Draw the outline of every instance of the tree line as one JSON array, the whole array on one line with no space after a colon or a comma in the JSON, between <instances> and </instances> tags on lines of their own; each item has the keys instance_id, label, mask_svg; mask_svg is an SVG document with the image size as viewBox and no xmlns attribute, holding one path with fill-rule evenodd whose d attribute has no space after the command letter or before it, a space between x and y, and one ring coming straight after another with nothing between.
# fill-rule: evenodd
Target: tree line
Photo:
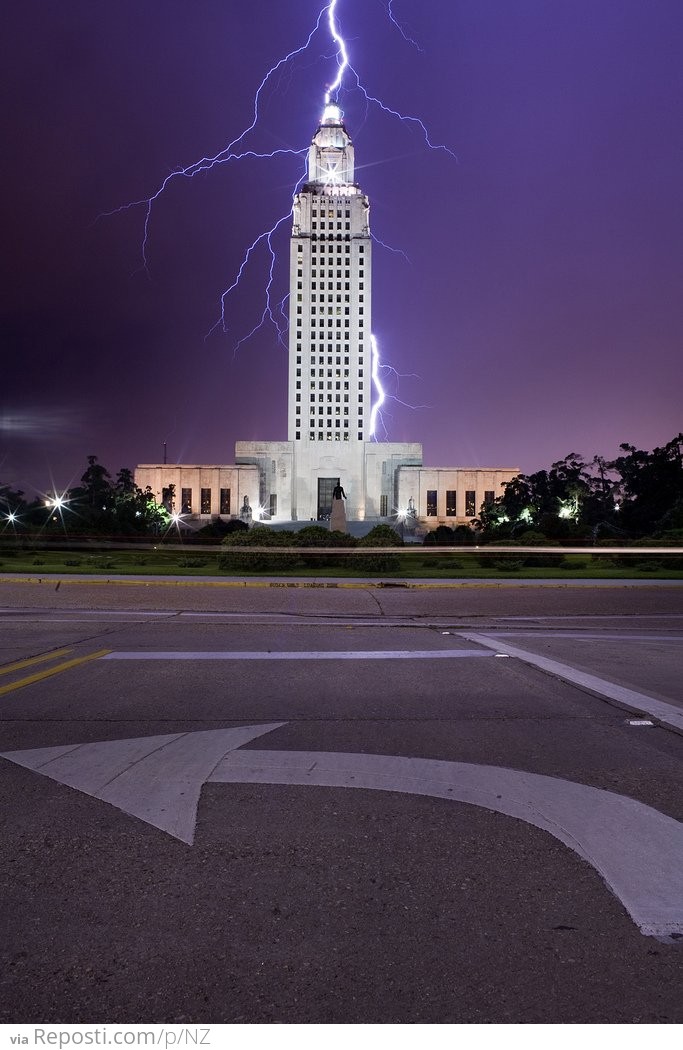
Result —
<instances>
[{"instance_id":1,"label":"tree line","mask_svg":"<svg viewBox=\"0 0 683 1050\"><path fill-rule=\"evenodd\" d=\"M491 503L482 507L476 526L484 539L513 537L532 529L550 538L634 539L648 536L677 538L674 534L683 530L683 432L667 443L649 452L626 443L620 445L621 454L611 461L597 455L587 462L577 453L570 453L547 469L529 475L521 474L503 485L504 492Z\"/></svg>"},{"instance_id":2,"label":"tree line","mask_svg":"<svg viewBox=\"0 0 683 1050\"><path fill-rule=\"evenodd\" d=\"M503 485L503 493L481 508L479 516L472 524L479 541L513 539L531 531L551 539L625 540L652 537L683 541L683 432L667 443L649 452L626 443L620 445L621 454L609 462L599 454L587 461L573 451L546 469L528 475L520 474ZM78 486L63 494L27 501L22 492L0 484L0 528L7 528L103 535L158 535L168 528L172 520L169 508L157 504L151 489L140 490L129 468L121 468L115 478L92 454ZM451 542L463 543L474 542L475 533L466 525L453 530L440 526L439 533L454 533Z\"/></svg>"},{"instance_id":3,"label":"tree line","mask_svg":"<svg viewBox=\"0 0 683 1050\"><path fill-rule=\"evenodd\" d=\"M114 480L95 455L87 456L88 467L83 474L79 485L62 494L51 493L42 498L27 501L22 492L0 484L0 517L3 530L57 532L75 535L156 535L168 528L171 519L166 509L158 505L150 487L143 491L135 483L133 474L129 468L121 468Z\"/></svg>"}]
</instances>

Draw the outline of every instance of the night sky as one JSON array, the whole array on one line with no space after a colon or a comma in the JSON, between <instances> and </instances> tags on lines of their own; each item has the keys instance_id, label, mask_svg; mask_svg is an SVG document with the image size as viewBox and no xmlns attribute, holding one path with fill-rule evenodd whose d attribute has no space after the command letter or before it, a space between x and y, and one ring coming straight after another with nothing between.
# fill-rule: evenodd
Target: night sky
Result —
<instances>
[{"instance_id":1,"label":"night sky","mask_svg":"<svg viewBox=\"0 0 683 1050\"><path fill-rule=\"evenodd\" d=\"M392 404L385 416L388 440L423 442L425 465L543 467L571 452L614 456L623 440L650 450L682 429L683 241L683 3L679 0L394 0L393 12L419 49L391 25L384 0L338 0L338 14L354 66L367 90L393 109L423 118L433 142L449 145L457 157L428 149L420 131L366 103L348 75L340 100L356 150L357 179L371 200L372 233L394 249L374 248L373 326L384 358L402 375L397 396L414 407ZM306 39L321 8L312 0L23 0L6 9L2 45L2 232L0 432L0 481L31 492L74 483L94 453L111 471L160 460L166 440L169 462L232 463L235 440L286 439L286 349L269 325L233 352L261 316L268 256L258 252L227 304L228 333L207 334L219 317L221 291L232 282L248 244L289 210L303 161L297 156L231 162L193 179L174 179L153 210L148 244L149 276L140 271L144 208L98 219L100 214L151 195L173 169L219 152L252 122L254 93L268 68ZM259 123L244 144L257 151L306 148L318 124L325 88L336 72L334 49L324 23L308 51L279 72L263 91ZM288 291L288 219L280 228L274 299Z\"/></svg>"}]
</instances>

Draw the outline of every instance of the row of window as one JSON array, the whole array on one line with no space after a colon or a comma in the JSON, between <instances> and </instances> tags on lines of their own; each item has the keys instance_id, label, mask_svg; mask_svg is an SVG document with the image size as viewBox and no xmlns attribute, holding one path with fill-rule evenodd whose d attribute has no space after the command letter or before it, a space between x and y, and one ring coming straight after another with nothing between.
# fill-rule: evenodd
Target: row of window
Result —
<instances>
[{"instance_id":1,"label":"row of window","mask_svg":"<svg viewBox=\"0 0 683 1050\"><path fill-rule=\"evenodd\" d=\"M297 253L302 256L303 253L303 244L299 243L297 246ZM364 254L364 244L358 244L358 250L359 254ZM350 245L346 247L346 251L349 251ZM324 250L324 245L322 245L320 250Z\"/></svg>"},{"instance_id":2,"label":"row of window","mask_svg":"<svg viewBox=\"0 0 683 1050\"><path fill-rule=\"evenodd\" d=\"M350 441L350 435L348 431L340 431L336 432L328 431L317 431L311 430L309 433L309 440L314 441ZM295 435L295 440L301 440L301 432L296 430ZM363 434L361 430L357 434L357 439L363 442Z\"/></svg>"},{"instance_id":3,"label":"row of window","mask_svg":"<svg viewBox=\"0 0 683 1050\"><path fill-rule=\"evenodd\" d=\"M334 218L335 216L335 209L331 209L325 210L321 208L319 212L317 208L313 208L311 213L313 218ZM336 218L339 219L342 217L342 213L341 209L336 209ZM345 218L350 218L350 209L345 209Z\"/></svg>"},{"instance_id":4,"label":"row of window","mask_svg":"<svg viewBox=\"0 0 683 1050\"><path fill-rule=\"evenodd\" d=\"M333 365L333 361L332 356L328 356L326 360L324 356L321 355L318 362L315 355L311 355L309 363L312 367L318 363L323 366L327 360L328 367ZM299 366L303 363L301 356L296 356L296 365ZM337 356L335 362L337 366L341 366L341 357ZM349 357L344 357L344 365L348 366L350 362ZM358 360L359 365L363 366L363 358L361 353ZM335 375L340 376L342 371L337 367L335 371ZM344 368L344 375L348 376L349 372L348 368ZM329 367L327 371L330 376L332 375L332 368ZM296 375L300 376L300 368L296 368ZM315 375L315 369L311 368L311 374ZM320 368L320 374L322 375L324 370Z\"/></svg>"},{"instance_id":5,"label":"row of window","mask_svg":"<svg viewBox=\"0 0 683 1050\"><path fill-rule=\"evenodd\" d=\"M326 345L328 354L333 353L333 347L336 347L336 353L340 354L342 343L327 343L320 343L317 348L319 352L324 352ZM364 349L362 341L364 337L364 333L359 333L359 340L358 351L361 356ZM311 342L310 347L311 354L316 352L316 344ZM350 343L343 343L345 353L349 353ZM302 344L297 342L296 347L297 353L301 353ZM297 365L302 362L297 358ZM333 363L328 358L328 364ZM345 364L350 363L346 359ZM362 363L362 356L359 362ZM336 364L340 364L339 359ZM321 359L320 363L324 363Z\"/></svg>"},{"instance_id":6,"label":"row of window","mask_svg":"<svg viewBox=\"0 0 683 1050\"><path fill-rule=\"evenodd\" d=\"M445 497L445 516L457 517L457 490L446 490ZM476 500L476 492L472 490L465 490L464 517L475 517L477 513ZM426 516L438 516L437 503L437 490L427 490L427 497ZM487 489L484 493L484 503L488 505L494 502L495 492Z\"/></svg>"},{"instance_id":7,"label":"row of window","mask_svg":"<svg viewBox=\"0 0 683 1050\"><path fill-rule=\"evenodd\" d=\"M318 325L316 317L311 317L310 322L311 329L315 329L316 327L325 328L325 320L321 318ZM338 329L342 329L341 318L337 319L335 326L334 318L327 319L327 327L330 328L336 327ZM299 337L302 321L301 317L297 317L297 337ZM363 329L364 325L364 320L362 317L357 320L358 329ZM343 328L350 329L350 318L345 318ZM315 336L315 332L310 333Z\"/></svg>"},{"instance_id":8,"label":"row of window","mask_svg":"<svg viewBox=\"0 0 683 1050\"><path fill-rule=\"evenodd\" d=\"M327 291L331 292L335 290L335 281L328 281L327 287ZM344 292L350 292L350 281L344 280ZM342 288L342 284L341 280L336 280L336 291L341 292ZM303 291L303 281L297 280L297 290ZM317 281L311 281L311 291L317 291ZM358 288L359 293L364 291L364 284L359 281ZM303 272L300 268L297 272L297 278L303 278ZM325 291L325 286L324 281L320 281L320 291Z\"/></svg>"},{"instance_id":9,"label":"row of window","mask_svg":"<svg viewBox=\"0 0 683 1050\"><path fill-rule=\"evenodd\" d=\"M180 514L192 514L194 509L193 500L193 490L189 487L182 487L180 495ZM212 489L203 487L200 489L199 514L208 515L212 513ZM175 512L177 508L174 487L170 486L162 489L162 504L170 512ZM231 488L220 488L219 513L228 516L231 512Z\"/></svg>"},{"instance_id":10,"label":"row of window","mask_svg":"<svg viewBox=\"0 0 683 1050\"><path fill-rule=\"evenodd\" d=\"M333 413L331 404L329 406L319 405L317 411L320 416L326 415L338 417L350 415L349 406L344 406L343 413L341 406L336 405ZM358 422L359 426L363 426L363 406L357 407ZM310 422L311 427L316 423L314 418L316 411L315 406L310 406L309 412L311 417ZM300 418L301 412L301 406L296 404L296 416ZM322 425L322 418L318 425ZM297 423L299 422L297 417Z\"/></svg>"}]
</instances>

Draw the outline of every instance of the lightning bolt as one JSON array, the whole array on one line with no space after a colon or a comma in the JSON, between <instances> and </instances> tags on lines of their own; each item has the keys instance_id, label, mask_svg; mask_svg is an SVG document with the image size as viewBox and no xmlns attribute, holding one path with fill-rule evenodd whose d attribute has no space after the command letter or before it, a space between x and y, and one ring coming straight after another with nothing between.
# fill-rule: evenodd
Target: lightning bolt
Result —
<instances>
[{"instance_id":1,"label":"lightning bolt","mask_svg":"<svg viewBox=\"0 0 683 1050\"><path fill-rule=\"evenodd\" d=\"M423 53L423 49L419 45L413 38L408 35L403 25L400 24L393 13L393 0L388 0L386 7L386 11L389 19L397 28L405 41L413 46L418 52Z\"/></svg>"},{"instance_id":2,"label":"lightning bolt","mask_svg":"<svg viewBox=\"0 0 683 1050\"><path fill-rule=\"evenodd\" d=\"M379 374L380 368L379 352L376 337L371 334L371 352L372 364L371 371L372 379L377 395L371 410L369 430L371 438L376 439L376 428L378 420L382 421L381 410L386 398L386 394Z\"/></svg>"},{"instance_id":3,"label":"lightning bolt","mask_svg":"<svg viewBox=\"0 0 683 1050\"><path fill-rule=\"evenodd\" d=\"M333 44L336 74L324 93L325 104L336 101L342 90L359 91L367 106L375 105L384 113L408 125L418 126L428 150L444 152L457 160L455 153L447 146L433 142L426 125L421 118L399 112L368 91L350 60L349 49L340 27L338 17L339 0L330 0L318 12L315 22L302 43L285 54L266 72L255 92L251 121L229 144L212 156L205 156L185 166L177 167L166 176L150 196L124 204L98 217L107 218L135 208L143 208L144 214L141 248L141 269L149 276L149 249L153 209L171 183L178 179L191 179L208 172L218 166L248 158L271 160L280 156L302 157L309 151L307 146L300 149L279 148L265 153L246 146L245 141L258 125L263 94L274 77L312 47L314 39L324 25ZM238 340L233 349L235 353L267 323L276 329L278 341L283 343L288 321L285 309L287 295L276 306L272 299L277 261L277 252L274 241L284 223L292 216L291 204L270 227L259 234L245 250L233 280L221 295L219 317L208 333L206 338L218 329L228 332L228 304L260 250L265 249L268 262L262 313L253 328ZM392 370L390 366L381 364L376 342L373 337L372 376L378 398L372 408L370 429L373 436L383 407L388 397L406 404L384 390L380 373ZM394 16L392 0L383 5L388 18L408 43L421 50ZM372 235L379 244L393 252L405 253L388 245ZM295 193L305 179L305 171L296 182ZM347 76L353 82L350 90L344 83Z\"/></svg>"}]
</instances>

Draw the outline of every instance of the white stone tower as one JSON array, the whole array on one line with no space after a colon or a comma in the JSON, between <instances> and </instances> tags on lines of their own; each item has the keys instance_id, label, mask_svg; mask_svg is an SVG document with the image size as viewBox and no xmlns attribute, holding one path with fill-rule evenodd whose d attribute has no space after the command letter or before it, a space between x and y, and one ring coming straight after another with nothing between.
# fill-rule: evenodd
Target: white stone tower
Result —
<instances>
[{"instance_id":1,"label":"white stone tower","mask_svg":"<svg viewBox=\"0 0 683 1050\"><path fill-rule=\"evenodd\" d=\"M354 180L354 150L337 104L328 101L309 150L307 180L294 198L290 261L288 436L287 441L237 441L234 465L143 464L136 469L135 482L144 489L149 484L159 502L165 502L172 484L188 518L241 517L246 496L252 521L287 522L326 519L331 508L332 491L339 477L347 495L348 521L404 520L409 507L428 527L472 521L482 503L498 494L501 484L519 474L519 468L423 468L421 444L378 442L371 433L373 382L371 307L372 274L368 200Z\"/></svg>"},{"instance_id":2,"label":"white stone tower","mask_svg":"<svg viewBox=\"0 0 683 1050\"><path fill-rule=\"evenodd\" d=\"M365 517L364 443L370 439L372 384L371 311L371 246L368 199L354 180L354 149L337 104L328 102L309 150L307 181L294 198L290 261L289 373L288 439L293 445L296 477L293 512L295 517L317 517L327 502L327 490L339 476L348 495L348 517Z\"/></svg>"}]
</instances>

